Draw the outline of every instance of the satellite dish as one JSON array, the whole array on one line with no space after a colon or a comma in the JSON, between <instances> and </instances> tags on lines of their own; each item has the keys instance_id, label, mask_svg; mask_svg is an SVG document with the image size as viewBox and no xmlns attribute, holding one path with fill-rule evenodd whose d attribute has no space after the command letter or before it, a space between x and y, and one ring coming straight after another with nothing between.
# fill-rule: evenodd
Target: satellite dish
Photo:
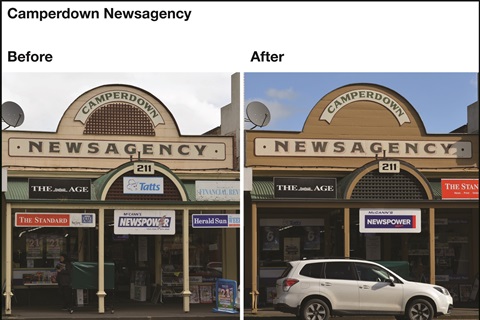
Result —
<instances>
[{"instance_id":1,"label":"satellite dish","mask_svg":"<svg viewBox=\"0 0 480 320\"><path fill-rule=\"evenodd\" d=\"M6 129L10 127L10 126L17 127L24 123L24 114L22 109L17 103L10 101L8 101L2 104L2 121L9 125Z\"/></svg>"},{"instance_id":2,"label":"satellite dish","mask_svg":"<svg viewBox=\"0 0 480 320\"><path fill-rule=\"evenodd\" d=\"M257 101L253 101L248 104L246 110L247 117L249 121L255 125L252 129L258 126L261 127L267 126L270 121L270 112L268 108L262 103Z\"/></svg>"}]
</instances>

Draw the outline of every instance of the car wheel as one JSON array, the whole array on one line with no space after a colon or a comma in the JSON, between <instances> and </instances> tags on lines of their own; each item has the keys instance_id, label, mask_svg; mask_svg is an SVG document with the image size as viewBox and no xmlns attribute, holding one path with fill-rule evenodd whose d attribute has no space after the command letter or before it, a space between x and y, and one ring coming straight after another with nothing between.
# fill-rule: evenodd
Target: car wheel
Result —
<instances>
[{"instance_id":1,"label":"car wheel","mask_svg":"<svg viewBox=\"0 0 480 320\"><path fill-rule=\"evenodd\" d=\"M306 320L328 320L330 317L330 310L328 305L323 301L319 299L311 299L305 303L301 311L301 319Z\"/></svg>"},{"instance_id":2,"label":"car wheel","mask_svg":"<svg viewBox=\"0 0 480 320\"><path fill-rule=\"evenodd\" d=\"M418 299L409 303L407 307L406 314L406 318L412 320L429 320L433 319L433 308L431 304L427 301L423 299Z\"/></svg>"}]
</instances>

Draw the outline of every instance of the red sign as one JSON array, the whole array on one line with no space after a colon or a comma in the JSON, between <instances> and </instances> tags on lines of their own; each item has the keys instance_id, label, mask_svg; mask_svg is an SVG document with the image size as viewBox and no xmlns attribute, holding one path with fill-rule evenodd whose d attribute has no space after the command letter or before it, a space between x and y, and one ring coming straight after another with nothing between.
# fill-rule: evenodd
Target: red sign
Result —
<instances>
[{"instance_id":1,"label":"red sign","mask_svg":"<svg viewBox=\"0 0 480 320\"><path fill-rule=\"evenodd\" d=\"M442 199L466 199L479 200L479 188L478 179L441 179L442 187Z\"/></svg>"},{"instance_id":2,"label":"red sign","mask_svg":"<svg viewBox=\"0 0 480 320\"><path fill-rule=\"evenodd\" d=\"M15 218L16 218L15 223L15 227L34 227L38 226L47 227L70 227L70 214L61 214L39 213L16 213Z\"/></svg>"}]
</instances>

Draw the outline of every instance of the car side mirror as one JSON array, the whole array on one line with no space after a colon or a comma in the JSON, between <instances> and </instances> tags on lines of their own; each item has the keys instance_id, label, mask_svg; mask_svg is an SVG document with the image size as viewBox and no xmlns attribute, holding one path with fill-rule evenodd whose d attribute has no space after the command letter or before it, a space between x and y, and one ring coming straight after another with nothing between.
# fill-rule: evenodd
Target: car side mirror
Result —
<instances>
[{"instance_id":1,"label":"car side mirror","mask_svg":"<svg viewBox=\"0 0 480 320\"><path fill-rule=\"evenodd\" d=\"M395 285L394 281L395 283L395 281L394 277L390 276L386 281L388 282L390 286L394 287Z\"/></svg>"}]
</instances>

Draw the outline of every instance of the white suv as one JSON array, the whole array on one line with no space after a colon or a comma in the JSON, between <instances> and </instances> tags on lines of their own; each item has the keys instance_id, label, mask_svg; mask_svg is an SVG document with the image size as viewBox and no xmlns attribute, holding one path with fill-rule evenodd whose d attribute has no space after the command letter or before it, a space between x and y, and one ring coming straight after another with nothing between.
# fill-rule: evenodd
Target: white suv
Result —
<instances>
[{"instance_id":1,"label":"white suv","mask_svg":"<svg viewBox=\"0 0 480 320\"><path fill-rule=\"evenodd\" d=\"M388 269L377 263L364 260L350 259L313 259L305 260L291 261L287 263L287 268L276 282L276 297L273 301L275 309L283 312L295 314L299 319L312 320L327 320L333 315L391 315L398 319L430 320L435 316L449 314L453 306L453 300L447 289L440 286L422 283L407 281Z\"/></svg>"}]
</instances>

